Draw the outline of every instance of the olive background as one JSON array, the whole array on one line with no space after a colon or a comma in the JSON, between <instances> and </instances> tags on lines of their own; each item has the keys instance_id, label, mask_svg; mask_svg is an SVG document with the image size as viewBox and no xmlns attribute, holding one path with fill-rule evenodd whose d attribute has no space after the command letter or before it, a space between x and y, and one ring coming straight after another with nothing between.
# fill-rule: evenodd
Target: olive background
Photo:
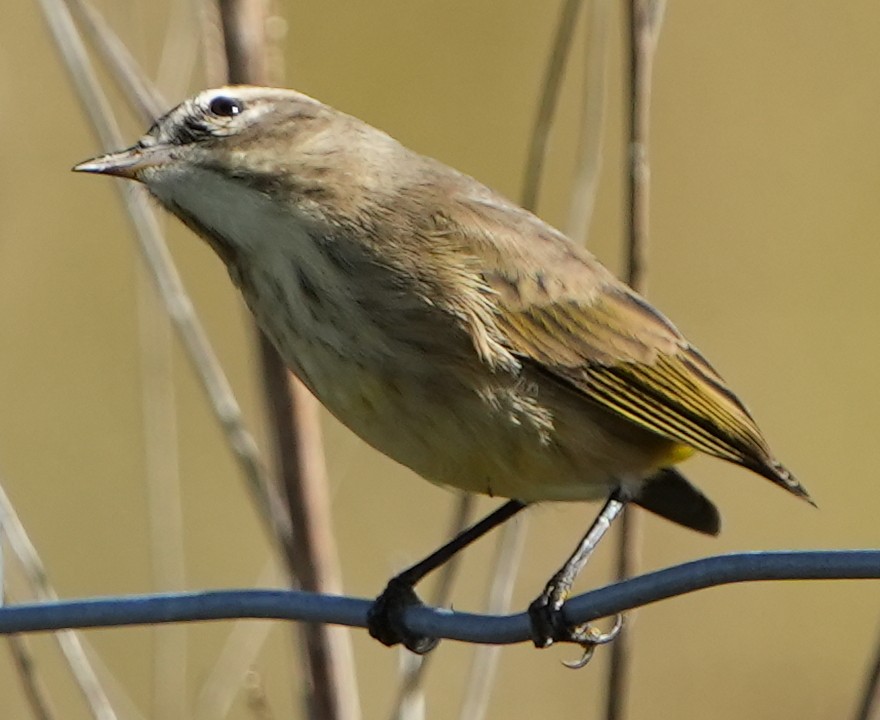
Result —
<instances>
[{"instance_id":1,"label":"olive background","mask_svg":"<svg viewBox=\"0 0 880 720\"><path fill-rule=\"evenodd\" d=\"M700 347L752 409L778 455L796 472L820 505L817 511L744 470L701 457L683 468L722 508L724 532L712 540L646 516L641 563L646 571L721 552L764 549L878 547L880 494L877 488L880 225L880 5L874 1L670 1L656 57L651 127L651 235L648 296ZM142 342L162 350L163 325L111 180L71 174L70 166L99 152L33 1L10 0L0 12L0 474L62 598L165 591L153 581L145 461ZM525 153L558 11L557 2L384 0L357 2L285 2L285 83L376 125L415 149L461 169L514 198L521 192ZM878 635L880 588L875 581L765 583L718 588L648 606L637 617L630 718L850 718ZM228 448L174 335L169 338L175 406L166 423L178 443L186 589L256 585L272 553ZM330 490L346 593L366 597L377 594L390 574L432 550L443 534L455 497L380 456L328 417L324 423ZM559 663L578 654L566 646L540 652L524 644L504 649L489 718L599 717L609 652L601 651L587 669L572 673ZM173 219L167 220L171 250L252 427L261 429L261 408L248 318L219 260ZM615 272L622 271L625 180L623 26L615 10L609 40L608 99L602 178L588 245ZM584 505L546 505L533 510L513 607L522 610L568 553L597 508ZM562 228L566 223L578 130L585 51L581 26L567 73L538 214ZM86 637L145 717L172 717L152 704L154 629L89 630ZM275 623L253 669L276 718L297 717L301 677L288 625ZM150 73L155 75L170 3L103 2L99 5ZM213 623L174 629L186 652L159 661L186 683L190 709L233 624ZM364 718L386 717L394 694L398 653L352 633ZM473 650L467 645L443 642L425 687L429 718L455 717ZM48 634L27 637L61 717L75 720L89 716ZM453 598L456 609L480 610L496 539L488 538L468 551ZM0 718L29 718L6 648L0 649ZM577 585L583 591L609 579L610 551L604 548ZM199 75L184 89L166 68L164 89L174 103L205 84ZM5 562L12 601L26 598L21 574L8 550ZM193 44L198 29L182 4L171 15ZM240 692L228 718L255 718ZM133 142L145 128L124 113L125 137Z\"/></svg>"}]
</instances>

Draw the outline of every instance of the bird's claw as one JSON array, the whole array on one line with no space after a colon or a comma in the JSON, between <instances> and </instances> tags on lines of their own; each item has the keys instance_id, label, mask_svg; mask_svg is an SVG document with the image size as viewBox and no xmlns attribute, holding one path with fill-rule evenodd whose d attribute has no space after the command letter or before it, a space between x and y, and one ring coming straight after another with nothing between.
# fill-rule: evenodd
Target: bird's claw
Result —
<instances>
[{"instance_id":1,"label":"bird's claw","mask_svg":"<svg viewBox=\"0 0 880 720\"><path fill-rule=\"evenodd\" d=\"M582 656L578 661L563 662L568 668L577 669L584 667L591 659L596 647L612 642L620 633L623 623L622 615L618 614L613 627L606 633L589 624L585 624L572 627L566 623L562 610L565 599L552 582L542 595L537 598L529 607L529 613L531 624L532 639L536 647L542 648L548 647L555 642L567 642L580 645L584 651Z\"/></svg>"},{"instance_id":2,"label":"bird's claw","mask_svg":"<svg viewBox=\"0 0 880 720\"><path fill-rule=\"evenodd\" d=\"M406 627L403 618L405 610L410 607L424 605L415 592L412 586L397 578L392 578L382 593L376 599L367 614L367 624L370 635L387 646L402 644L411 651L417 654L424 654L431 651L438 643L439 639L411 633Z\"/></svg>"},{"instance_id":3,"label":"bird's claw","mask_svg":"<svg viewBox=\"0 0 880 720\"><path fill-rule=\"evenodd\" d=\"M597 628L588 624L582 625L572 629L571 634L571 641L581 645L583 652L581 658L575 661L563 661L563 665L571 669L580 669L587 665L592 658L596 647L609 643L617 638L623 626L623 614L617 613L615 620L615 624L610 630L603 632Z\"/></svg>"}]
</instances>

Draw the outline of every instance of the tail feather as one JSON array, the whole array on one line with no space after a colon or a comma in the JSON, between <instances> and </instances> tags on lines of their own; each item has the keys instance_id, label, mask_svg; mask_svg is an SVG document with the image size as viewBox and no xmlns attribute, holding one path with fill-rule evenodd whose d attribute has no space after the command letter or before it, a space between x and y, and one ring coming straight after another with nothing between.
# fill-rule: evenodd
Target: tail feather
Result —
<instances>
[{"instance_id":1,"label":"tail feather","mask_svg":"<svg viewBox=\"0 0 880 720\"><path fill-rule=\"evenodd\" d=\"M751 464L747 465L748 468L787 490L796 496L801 498L815 507L817 506L806 489L789 470L776 460L771 460L767 462Z\"/></svg>"},{"instance_id":2,"label":"tail feather","mask_svg":"<svg viewBox=\"0 0 880 720\"><path fill-rule=\"evenodd\" d=\"M663 468L648 479L633 499L634 503L658 515L678 524L708 535L717 535L720 531L720 515L715 505L698 489L676 470L671 468Z\"/></svg>"}]
</instances>

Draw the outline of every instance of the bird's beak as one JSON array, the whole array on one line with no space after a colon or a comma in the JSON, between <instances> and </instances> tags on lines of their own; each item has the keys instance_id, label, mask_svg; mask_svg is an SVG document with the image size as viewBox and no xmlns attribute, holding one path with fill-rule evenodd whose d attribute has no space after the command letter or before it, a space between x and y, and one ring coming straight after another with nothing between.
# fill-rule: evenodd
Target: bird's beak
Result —
<instances>
[{"instance_id":1,"label":"bird's beak","mask_svg":"<svg viewBox=\"0 0 880 720\"><path fill-rule=\"evenodd\" d=\"M71 168L75 172L84 172L111 175L134 180L141 180L141 174L146 168L166 166L173 161L171 149L168 145L156 145L144 147L137 145L115 153L99 156L81 163Z\"/></svg>"}]
</instances>

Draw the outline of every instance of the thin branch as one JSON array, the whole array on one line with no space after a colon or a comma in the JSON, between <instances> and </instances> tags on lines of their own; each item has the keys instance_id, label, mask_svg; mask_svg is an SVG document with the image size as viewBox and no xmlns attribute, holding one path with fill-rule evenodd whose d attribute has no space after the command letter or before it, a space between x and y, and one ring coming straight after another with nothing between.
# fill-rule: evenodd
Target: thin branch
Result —
<instances>
[{"instance_id":1,"label":"thin branch","mask_svg":"<svg viewBox=\"0 0 880 720\"><path fill-rule=\"evenodd\" d=\"M646 262L649 228L649 194L650 172L648 147L650 124L651 87L654 58L665 9L665 0L629 0L632 4L630 23L630 54L629 65L631 101L630 105L628 158L630 163L629 172L627 281L632 287L643 294L646 288Z\"/></svg>"},{"instance_id":2,"label":"thin branch","mask_svg":"<svg viewBox=\"0 0 880 720\"><path fill-rule=\"evenodd\" d=\"M390 718L404 717L406 708L412 705L416 694L419 690L430 662L431 655L415 655L409 652ZM437 584L429 603L436 607L444 607L448 603L455 578L461 565L462 555L456 554L439 568ZM444 537L454 538L468 527L475 503L473 494L460 493L456 499L449 528Z\"/></svg>"},{"instance_id":3,"label":"thin branch","mask_svg":"<svg viewBox=\"0 0 880 720\"><path fill-rule=\"evenodd\" d=\"M542 83L543 89L534 124L527 159L522 195L522 206L532 211L536 208L548 141L571 44L578 15L582 5L582 0L563 0L551 54Z\"/></svg>"},{"instance_id":4,"label":"thin branch","mask_svg":"<svg viewBox=\"0 0 880 720\"><path fill-rule=\"evenodd\" d=\"M522 207L535 211L542 178L550 133L555 115L560 90L577 20L583 0L564 0L552 44L552 48L541 86L543 90L530 137L521 201ZM400 687L391 717L398 716L409 694L414 693L425 671L427 658L423 658L420 662L413 664ZM477 673L478 665L474 663L469 692L476 698L478 694L487 697L490 689L487 685L480 690L474 685L473 678L478 677L491 682L498 656L490 652L478 657L479 663L488 663ZM523 523L512 526L516 529L511 533L503 533L498 542L498 557L505 557L510 551L512 545L521 547L524 541L527 525ZM517 564L496 567L493 577L493 588L498 584L512 586L516 576Z\"/></svg>"},{"instance_id":5,"label":"thin branch","mask_svg":"<svg viewBox=\"0 0 880 720\"><path fill-rule=\"evenodd\" d=\"M654 57L665 8L665 0L628 0L629 53L629 85L630 97L628 123L629 130L628 147L629 164L627 221L628 229L627 256L627 281L637 292L644 293L647 285L647 254L649 230L649 192L650 172L648 150L652 72ZM622 720L626 714L626 700L629 694L633 639L634 617L630 617L627 626L612 646L608 678L605 715L606 720ZM620 581L637 573L639 548L641 544L641 517L633 513L624 513L618 529L616 578Z\"/></svg>"},{"instance_id":6,"label":"thin branch","mask_svg":"<svg viewBox=\"0 0 880 720\"><path fill-rule=\"evenodd\" d=\"M875 656L869 669L866 678L864 687L855 720L880 720L880 637L878 637L875 649Z\"/></svg>"},{"instance_id":7,"label":"thin branch","mask_svg":"<svg viewBox=\"0 0 880 720\"><path fill-rule=\"evenodd\" d=\"M54 708L45 686L37 672L32 654L26 644L25 639L18 635L9 635L7 639L8 645L16 672L19 676L26 700L32 715L37 720L54 720L59 717Z\"/></svg>"},{"instance_id":8,"label":"thin branch","mask_svg":"<svg viewBox=\"0 0 880 720\"><path fill-rule=\"evenodd\" d=\"M499 538L497 549L496 568L489 594L487 614L502 614L507 612L510 607L516 577L524 547L528 524L526 516L505 525ZM492 645L482 645L477 648L473 657L459 717L463 720L479 720L486 715L500 657L500 647Z\"/></svg>"},{"instance_id":9,"label":"thin branch","mask_svg":"<svg viewBox=\"0 0 880 720\"><path fill-rule=\"evenodd\" d=\"M609 0L595 0L592 4L588 39L588 77L584 91L585 101L579 149L578 173L572 192L569 236L584 240L591 216L598 184L605 100L604 84L608 9ZM561 10L550 58L542 83L544 89L531 135L521 204L534 211L543 175L544 162L565 67L570 51L581 2L565 2ZM492 613L506 612L510 603L528 526L524 519L505 527L498 540L497 557L487 608ZM486 712L500 657L497 647L478 648L472 660L460 716L467 719L483 717Z\"/></svg>"},{"instance_id":10,"label":"thin branch","mask_svg":"<svg viewBox=\"0 0 880 720\"><path fill-rule=\"evenodd\" d=\"M87 657L101 681L102 685L111 701L118 716L127 720L148 720L139 706L130 695L127 686L114 674L116 670L108 667L99 653L89 642L87 636L81 636L80 640Z\"/></svg>"},{"instance_id":11,"label":"thin branch","mask_svg":"<svg viewBox=\"0 0 880 720\"><path fill-rule=\"evenodd\" d=\"M0 634L57 630L65 628L114 627L157 623L254 618L330 623L363 628L372 600L287 590L225 590L215 591L112 597L10 605L0 609ZM648 573L571 598L565 603L564 620L567 625L581 624L694 591L733 583L778 580L831 580L880 579L880 550L816 550L737 553L710 557ZM482 615L424 607L411 607L404 612L405 625L409 632L472 643L509 644L530 641L531 631L528 613L503 616Z\"/></svg>"},{"instance_id":12,"label":"thin branch","mask_svg":"<svg viewBox=\"0 0 880 720\"><path fill-rule=\"evenodd\" d=\"M565 0L561 9L550 57L542 83L543 91L530 138L521 201L523 207L535 211L543 175L548 143L558 103L558 98L582 2L578 0ZM510 603L528 528L527 522L523 520L505 527L497 542L494 569L487 605L489 612L506 612ZM497 648L482 648L472 658L471 669L462 707L461 718L483 717L487 708L500 657Z\"/></svg>"},{"instance_id":13,"label":"thin branch","mask_svg":"<svg viewBox=\"0 0 880 720\"><path fill-rule=\"evenodd\" d=\"M170 97L177 98L184 94L191 85L193 72L200 58L199 43L195 41L197 26L197 9L189 2L175 2L170 6L163 35L163 44L155 82L156 88L165 88Z\"/></svg>"},{"instance_id":14,"label":"thin branch","mask_svg":"<svg viewBox=\"0 0 880 720\"><path fill-rule=\"evenodd\" d=\"M58 597L48 580L46 570L11 501L0 482L0 519L10 546L20 563L33 593L38 599L49 602L56 601ZM78 635L70 630L55 633L55 638L67 662L72 674L90 709L92 716L98 720L116 720L117 716L88 658Z\"/></svg>"},{"instance_id":15,"label":"thin branch","mask_svg":"<svg viewBox=\"0 0 880 720\"><path fill-rule=\"evenodd\" d=\"M226 717L235 697L248 677L248 673L265 643L273 626L271 623L255 623L242 620L235 623L228 635L222 649L208 675L202 684L192 716L197 720L213 720ZM256 585L267 585L277 574L274 558L266 562L256 581Z\"/></svg>"},{"instance_id":16,"label":"thin branch","mask_svg":"<svg viewBox=\"0 0 880 720\"><path fill-rule=\"evenodd\" d=\"M143 424L153 587L165 590L182 590L186 585L186 575L175 390L173 372L171 320L161 307L160 298L144 264L137 262L138 287L137 302L141 363ZM188 637L185 627L156 628L152 657L153 715L159 718L184 718L187 714L187 667ZM173 66L175 83L181 91L191 83L197 54L184 13L193 9L181 2L170 12L159 64L159 83ZM139 94L149 93L150 102L144 109L154 117L164 109L155 105L163 101L147 78L140 76L140 68L132 56L125 72L114 73L116 78L137 78L139 82L128 92L129 102L137 103ZM93 43L115 37L108 25L93 35ZM113 58L107 56L104 64L113 65ZM93 12L99 22L104 18ZM80 4L86 0L72 0Z\"/></svg>"},{"instance_id":17,"label":"thin branch","mask_svg":"<svg viewBox=\"0 0 880 720\"><path fill-rule=\"evenodd\" d=\"M245 680L246 705L253 720L274 720L274 716L268 701L262 679L258 673L254 671L250 671Z\"/></svg>"},{"instance_id":18,"label":"thin branch","mask_svg":"<svg viewBox=\"0 0 880 720\"><path fill-rule=\"evenodd\" d=\"M177 420L172 355L172 338L169 317L160 307L155 288L142 263L137 262L137 315L139 332L142 424L153 588L167 590L182 590L186 584ZM186 714L187 633L184 627L157 628L154 637L152 692L154 718L183 718Z\"/></svg>"},{"instance_id":19,"label":"thin branch","mask_svg":"<svg viewBox=\"0 0 880 720\"><path fill-rule=\"evenodd\" d=\"M269 417L268 428L272 435L277 476L283 489L293 534L288 566L302 589L317 592L341 592L341 575L332 526L318 407L316 401L299 381L291 377L277 351L255 323L265 404ZM350 637L345 632L308 622L301 630L304 648L308 712L310 716L331 719L353 719L361 717ZM269 58L266 39L267 4L261 0L218 0L230 82L266 85L269 81Z\"/></svg>"},{"instance_id":20,"label":"thin branch","mask_svg":"<svg viewBox=\"0 0 880 720\"><path fill-rule=\"evenodd\" d=\"M215 0L189 0L195 4L198 18L199 34L203 50L203 63L206 81L209 87L216 87L226 82L227 72L225 45L219 7Z\"/></svg>"},{"instance_id":21,"label":"thin branch","mask_svg":"<svg viewBox=\"0 0 880 720\"><path fill-rule=\"evenodd\" d=\"M267 83L269 75L269 71L265 24L267 12L266 2L250 0L218 0L217 5L219 9L225 47L226 63L229 83Z\"/></svg>"},{"instance_id":22,"label":"thin branch","mask_svg":"<svg viewBox=\"0 0 880 720\"><path fill-rule=\"evenodd\" d=\"M213 411L241 468L258 510L284 549L289 553L290 535L289 519L278 511L277 489L268 481L254 438L244 425L241 411L183 286L166 245L154 212L143 189L131 183L117 183L144 258L195 372L207 394ZM81 105L105 151L109 152L123 147L123 140L106 95L101 90L96 75L70 16L61 0L40 0L55 41L60 50L77 92ZM111 66L111 72L126 73L131 69L121 66Z\"/></svg>"},{"instance_id":23,"label":"thin branch","mask_svg":"<svg viewBox=\"0 0 880 720\"><path fill-rule=\"evenodd\" d=\"M156 277L165 300L204 383L234 451L244 467L259 508L269 522L289 561L296 553L291 538L290 518L284 514L276 488L267 482L252 438L241 422L240 411L194 317L191 304L185 294L159 234L155 218L144 203L140 189L131 187L123 191L150 267ZM109 113L109 105L103 97L83 55L74 62L72 73L88 110L107 150L120 147L122 142ZM124 76L138 75L139 71L131 58L120 52L106 52L105 58L117 74ZM130 94L137 95L137 82L128 82L121 85ZM153 115L157 112L155 105L140 99ZM323 583L319 589L332 589L329 583ZM101 29L110 34L105 24ZM350 695L356 699L356 692Z\"/></svg>"},{"instance_id":24,"label":"thin branch","mask_svg":"<svg viewBox=\"0 0 880 720\"><path fill-rule=\"evenodd\" d=\"M575 177L572 182L568 222L566 226L566 235L579 244L586 244L595 206L601 169L607 99L608 42L610 33L611 0L593 0L590 5L585 44L586 54L584 86L582 90L583 98Z\"/></svg>"},{"instance_id":25,"label":"thin branch","mask_svg":"<svg viewBox=\"0 0 880 720\"><path fill-rule=\"evenodd\" d=\"M124 43L97 10L86 0L65 0L104 64L111 70L110 75L143 125L150 125L168 108L168 104L159 93L156 87L147 77Z\"/></svg>"},{"instance_id":26,"label":"thin branch","mask_svg":"<svg viewBox=\"0 0 880 720\"><path fill-rule=\"evenodd\" d=\"M341 581L330 516L329 500L316 401L297 379L290 377L277 352L262 332L256 329L259 348L264 394L280 479L286 498L284 505L290 519L293 535L292 551L287 560L288 570L302 589L315 592L341 593ZM308 624L302 628L304 659L310 679L307 686L312 694L309 706L311 716L322 718L359 717L352 652L348 638L340 632L318 624Z\"/></svg>"},{"instance_id":27,"label":"thin branch","mask_svg":"<svg viewBox=\"0 0 880 720\"><path fill-rule=\"evenodd\" d=\"M4 538L5 536L4 520L2 512L0 514L0 605L5 604L5 596L8 585L8 581Z\"/></svg>"},{"instance_id":28,"label":"thin branch","mask_svg":"<svg viewBox=\"0 0 880 720\"><path fill-rule=\"evenodd\" d=\"M402 679L397 698L392 713L388 716L392 720L425 720L427 706L425 690L421 681L424 677L424 669L428 667L429 655L420 655L409 651L403 647L397 647L397 676ZM409 678L417 678L418 682L412 683L409 687L405 687Z\"/></svg>"}]
</instances>

